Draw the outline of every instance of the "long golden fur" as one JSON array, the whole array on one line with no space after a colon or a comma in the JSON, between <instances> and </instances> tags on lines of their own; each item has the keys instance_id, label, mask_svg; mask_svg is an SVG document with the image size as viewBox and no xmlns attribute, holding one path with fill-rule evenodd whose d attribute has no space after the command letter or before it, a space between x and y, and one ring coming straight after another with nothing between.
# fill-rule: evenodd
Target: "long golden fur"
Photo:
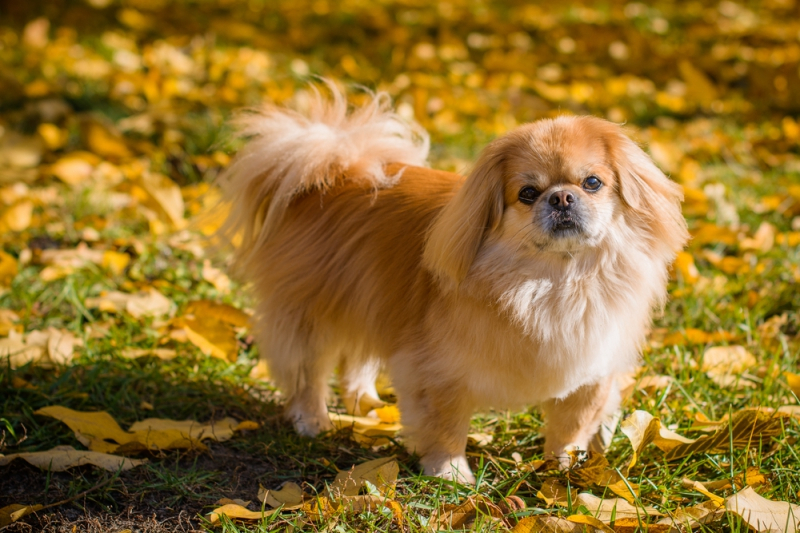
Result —
<instances>
[{"instance_id":1,"label":"long golden fur","mask_svg":"<svg viewBox=\"0 0 800 533\"><path fill-rule=\"evenodd\" d=\"M563 458L568 445L586 449L602 418L619 403L615 375L635 367L652 311L664 302L668 266L688 238L680 210L681 192L616 125L594 117L564 117L527 124L489 144L468 177L424 168L428 149L427 133L395 115L386 96L379 93L360 109L348 109L344 95L334 89L329 99L314 91L306 114L272 106L239 118L240 131L248 141L220 182L233 208L225 232L243 237L231 263L235 272L252 284L258 301L255 330L261 353L287 398L286 413L299 433L312 436L331 428L326 407L328 377L338 366L345 405L356 414L381 405L374 384L380 366L387 365L395 385L408 446L419 453L427 474L473 481L464 451L471 414L479 409L541 404L547 419L545 452Z\"/></svg>"}]
</instances>

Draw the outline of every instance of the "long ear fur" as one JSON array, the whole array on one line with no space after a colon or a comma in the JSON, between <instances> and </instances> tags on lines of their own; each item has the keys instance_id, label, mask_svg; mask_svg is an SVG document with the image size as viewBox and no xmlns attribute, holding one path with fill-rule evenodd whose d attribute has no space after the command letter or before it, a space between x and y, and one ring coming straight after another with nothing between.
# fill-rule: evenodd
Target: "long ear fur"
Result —
<instances>
[{"instance_id":1,"label":"long ear fur","mask_svg":"<svg viewBox=\"0 0 800 533\"><path fill-rule=\"evenodd\" d=\"M503 213L503 182L502 175L506 151L506 141L502 138L490 144L482 153L472 172L452 199L444 208L432 225L428 234L423 256L423 265L444 283L458 285L466 276L477 254L487 231L497 228Z\"/></svg>"},{"instance_id":2,"label":"long ear fur","mask_svg":"<svg viewBox=\"0 0 800 533\"><path fill-rule=\"evenodd\" d=\"M663 174L646 154L636 144L620 132L613 151L619 177L621 197L632 213L635 224L645 229L651 234L654 244L665 243L668 248L668 253L675 254L684 247L689 237L685 220L681 211L681 202L683 198L682 188Z\"/></svg>"}]
</instances>

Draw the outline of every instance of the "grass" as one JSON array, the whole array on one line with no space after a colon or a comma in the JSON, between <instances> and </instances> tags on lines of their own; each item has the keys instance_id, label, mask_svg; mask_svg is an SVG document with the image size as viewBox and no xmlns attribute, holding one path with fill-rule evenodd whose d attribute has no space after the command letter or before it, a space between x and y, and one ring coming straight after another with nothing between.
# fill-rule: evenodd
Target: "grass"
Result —
<instances>
[{"instance_id":1,"label":"grass","mask_svg":"<svg viewBox=\"0 0 800 533\"><path fill-rule=\"evenodd\" d=\"M254 305L244 286L223 295L202 277L203 259L171 242L172 231L157 233L143 208L155 209L138 190L134 159L183 187L211 179L221 166L201 159L217 152L233 153L225 122L234 109L265 99L282 103L302 89L310 72L386 89L432 133L432 167L464 171L484 144L513 124L562 112L591 113L627 121L640 138L677 156L656 157L687 189L686 216L694 233L709 223L731 230L734 236L689 244L700 278L673 275L669 300L643 353L644 374L672 376L673 382L657 390L634 389L623 410L648 410L680 434L698 436L690 428L697 413L714 420L746 407L800 404L782 373L798 371L800 251L791 238L800 228L800 195L786 193L799 184L798 141L783 118L797 113L775 77L794 87L791 59L778 66L757 65L776 87L764 89L753 63L740 76L739 46L770 50L780 45L746 33L735 42L714 24L727 17L699 4L680 9L659 2L628 17L622 4L562 9L507 1L496 9L461 1L427 6L389 1L370 6L348 0L336 10L329 2L160 2L120 1L98 8L67 1L10 6L0 25L0 153L13 133L33 137L40 123L53 122L67 137L62 146L44 149L27 188L55 188L56 199L36 202L33 219L24 229L0 233L3 250L17 259L32 254L0 296L0 309L14 310L25 333L50 327L71 331L85 343L69 366L30 365L0 368L0 454L47 450L58 445L82 446L63 423L33 413L48 405L109 412L123 427L148 417L205 421L229 416L260 422L260 428L209 446L208 452L172 451L148 455L148 465L115 474L85 465L66 472L44 472L19 460L0 468L0 505L64 503L5 527L1 531L398 531L389 512L336 513L317 523L298 511L273 514L257 523L223 521L214 527L205 518L220 498L255 500L259 485L273 489L290 480L319 495L341 470L369 459L396 455L401 469L396 495L404 510L405 532L428 531L432 512L479 494L497 503L513 494L527 505L516 516L586 513L575 501L560 509L548 509L537 493L553 477L573 488L566 473L536 472L529 465L542 456L542 419L537 410L476 413L470 431L492 435L491 444L467 448L478 482L473 488L420 475L418 459L396 443L377 449L361 448L345 430L314 440L298 437L281 417L281 395L270 383L249 377L258 352L247 332L240 332L235 362L206 357L192 345L167 339L163 321L89 309L84 302L104 291L156 286L181 311L192 300L206 298L246 309ZM758 491L768 499L795 502L800 498L799 422L793 418L776 439L720 454L697 454L669 463L655 446L648 446L627 479L641 487L640 501L667 514L707 499L681 482L727 479L754 466L768 475ZM38 254L45 249L72 249L85 239L86 227L98 231L97 244L130 254L132 263L115 276L96 264L54 281L42 281ZM745 376L752 386L720 386L699 370L706 347L729 342L746 346L759 361ZM94 151L124 179L73 188L51 177L48 166L74 150ZM716 45L732 47L732 58L702 65L725 112L694 99L695 88L676 69L679 62ZM124 142L136 157L116 159L86 139L86 121L117 121L142 115L153 127L124 132ZM658 343L659 337L689 329L732 334L731 341ZM51 21L47 41L42 47L21 45L24 25L40 15ZM741 244L767 221L783 239L767 250L746 250ZM630 462L631 444L617 431L605 458L621 470ZM549 85L573 92L564 100L531 84L554 65L562 72ZM177 351L175 359L123 357L123 349L166 347ZM145 67L128 72L116 63L120 37ZM628 75L655 88L613 94L609 83ZM773 7L744 6L760 13L759 29L787 17L777 3ZM0 156L0 190L19 184L17 169ZM748 526L730 515L699 530L737 532ZM608 57L609 43L627 39L631 59L623 64ZM110 74L98 75L77 59L96 57L109 64ZM128 208L112 208L110 192L142 198ZM479 512L472 529L503 530L503 525ZM67 112L45 120L48 98L65 103ZM434 43L438 55L425 61L419 43ZM170 92L187 78L198 93ZM459 43L493 42L494 36L507 45L457 47ZM668 35L655 31L659 17L669 21ZM568 36L581 53L562 53ZM513 44L523 33L532 39L527 48ZM49 86L43 95L36 92L37 79ZM194 71L174 66L187 58ZM603 489L579 487L607 498Z\"/></svg>"}]
</instances>

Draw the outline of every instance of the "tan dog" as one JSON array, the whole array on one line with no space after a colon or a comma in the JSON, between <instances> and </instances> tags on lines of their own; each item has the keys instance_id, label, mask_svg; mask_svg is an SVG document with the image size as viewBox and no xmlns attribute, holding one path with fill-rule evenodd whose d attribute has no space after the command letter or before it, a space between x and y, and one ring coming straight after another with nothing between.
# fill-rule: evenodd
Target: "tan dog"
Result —
<instances>
[{"instance_id":1,"label":"tan dog","mask_svg":"<svg viewBox=\"0 0 800 533\"><path fill-rule=\"evenodd\" d=\"M468 177L426 168L428 135L393 114L386 95L379 94L361 108L349 111L344 96L335 90L330 100L315 94L306 114L270 107L239 119L240 133L249 140L221 181L232 206L226 232L243 237L233 261L234 271L252 283L258 303L255 327L260 349L287 398L286 412L300 434L312 436L331 428L326 407L329 377L338 365L345 404L351 412L364 413L380 403L374 384L380 365L387 365L394 382L409 448L419 452L426 474L474 481L464 453L470 419L475 410L541 404L547 417L545 452L564 459L567 445L585 449L604 415L616 408L619 398L614 376L635 367L652 311L665 301L668 266L688 238L680 208L681 192L616 125L593 117L564 117L527 124L489 144Z\"/></svg>"}]
</instances>

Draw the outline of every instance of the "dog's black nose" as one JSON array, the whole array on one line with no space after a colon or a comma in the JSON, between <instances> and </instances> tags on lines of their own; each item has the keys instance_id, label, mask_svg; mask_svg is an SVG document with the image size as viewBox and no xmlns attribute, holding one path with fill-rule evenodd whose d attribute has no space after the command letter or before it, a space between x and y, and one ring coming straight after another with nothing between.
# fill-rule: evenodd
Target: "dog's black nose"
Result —
<instances>
[{"instance_id":1,"label":"dog's black nose","mask_svg":"<svg viewBox=\"0 0 800 533\"><path fill-rule=\"evenodd\" d=\"M555 208L559 210L565 210L570 209L575 200L574 194L563 190L552 193L548 200L548 203Z\"/></svg>"}]
</instances>

